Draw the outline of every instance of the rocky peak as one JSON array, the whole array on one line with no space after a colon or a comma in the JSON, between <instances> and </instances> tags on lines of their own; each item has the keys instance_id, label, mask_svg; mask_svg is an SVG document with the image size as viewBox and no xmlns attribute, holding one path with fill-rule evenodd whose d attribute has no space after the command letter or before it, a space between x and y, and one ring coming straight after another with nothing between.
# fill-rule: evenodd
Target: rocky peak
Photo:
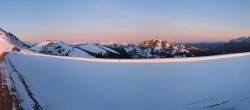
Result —
<instances>
[{"instance_id":1,"label":"rocky peak","mask_svg":"<svg viewBox=\"0 0 250 110\"><path fill-rule=\"evenodd\" d=\"M153 42L151 48L155 48L160 49L162 46L161 40L156 40L154 41Z\"/></svg>"},{"instance_id":2,"label":"rocky peak","mask_svg":"<svg viewBox=\"0 0 250 110\"><path fill-rule=\"evenodd\" d=\"M174 44L168 41L163 41L161 42L162 48L166 49L170 49L171 45L172 47L173 45Z\"/></svg>"},{"instance_id":3,"label":"rocky peak","mask_svg":"<svg viewBox=\"0 0 250 110\"><path fill-rule=\"evenodd\" d=\"M170 42L165 40L166 41L157 40L151 39L153 40L149 40L143 41L140 45L139 43L139 47L143 48L147 48L162 49L168 49L172 46L174 45Z\"/></svg>"},{"instance_id":4,"label":"rocky peak","mask_svg":"<svg viewBox=\"0 0 250 110\"><path fill-rule=\"evenodd\" d=\"M152 40L148 40L144 41L138 45L140 46L138 47L145 48L151 48L153 44L154 40L153 38Z\"/></svg>"}]
</instances>

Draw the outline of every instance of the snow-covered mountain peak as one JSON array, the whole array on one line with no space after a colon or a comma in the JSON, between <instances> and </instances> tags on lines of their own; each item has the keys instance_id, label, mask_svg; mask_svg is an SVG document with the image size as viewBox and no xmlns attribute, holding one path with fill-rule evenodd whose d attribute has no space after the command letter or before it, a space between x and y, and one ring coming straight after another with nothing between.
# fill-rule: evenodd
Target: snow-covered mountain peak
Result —
<instances>
[{"instance_id":1,"label":"snow-covered mountain peak","mask_svg":"<svg viewBox=\"0 0 250 110\"><path fill-rule=\"evenodd\" d=\"M69 46L69 44L65 44L64 42L55 40L48 40L43 42L42 42L32 47L31 50L38 52L44 51L45 49L48 50L48 49L52 51L53 49L57 50L55 49L64 48L62 49L68 50L72 48L72 47Z\"/></svg>"},{"instance_id":2,"label":"snow-covered mountain peak","mask_svg":"<svg viewBox=\"0 0 250 110\"><path fill-rule=\"evenodd\" d=\"M25 48L26 49L30 47L24 43L15 36L12 34L8 32L7 32L4 30L0 28L0 38L5 41L13 45L21 48Z\"/></svg>"},{"instance_id":3,"label":"snow-covered mountain peak","mask_svg":"<svg viewBox=\"0 0 250 110\"><path fill-rule=\"evenodd\" d=\"M107 45L120 44L120 43L116 41L113 41L109 42L99 42L95 44L103 45Z\"/></svg>"},{"instance_id":4,"label":"snow-covered mountain peak","mask_svg":"<svg viewBox=\"0 0 250 110\"><path fill-rule=\"evenodd\" d=\"M39 45L46 45L51 43L55 43L54 42L53 40L47 40L38 44Z\"/></svg>"},{"instance_id":5,"label":"snow-covered mountain peak","mask_svg":"<svg viewBox=\"0 0 250 110\"><path fill-rule=\"evenodd\" d=\"M242 37L235 39L234 39L229 42L234 43L242 43L243 42L250 43L250 36L248 37Z\"/></svg>"}]
</instances>

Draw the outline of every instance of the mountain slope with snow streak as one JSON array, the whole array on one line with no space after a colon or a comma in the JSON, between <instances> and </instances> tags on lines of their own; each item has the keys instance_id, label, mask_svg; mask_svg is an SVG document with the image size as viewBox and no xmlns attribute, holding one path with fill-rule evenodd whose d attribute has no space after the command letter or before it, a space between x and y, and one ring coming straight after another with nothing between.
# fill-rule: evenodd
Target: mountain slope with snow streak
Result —
<instances>
[{"instance_id":1,"label":"mountain slope with snow streak","mask_svg":"<svg viewBox=\"0 0 250 110\"><path fill-rule=\"evenodd\" d=\"M31 85L32 90L36 93L35 95L45 102L49 109L58 110L76 109L109 110L156 110L164 110L168 109L173 110L243 110L249 110L250 96L250 77L248 65L250 65L250 53L235 54L223 56L206 57L196 58L185 58L181 61L178 59L165 59L165 62L158 63L153 60L113 60L63 57L46 55L28 54L16 53L14 54L10 53L7 58L19 72ZM24 65L30 65L25 68Z\"/></svg>"},{"instance_id":2,"label":"mountain slope with snow streak","mask_svg":"<svg viewBox=\"0 0 250 110\"><path fill-rule=\"evenodd\" d=\"M85 50L95 54L100 54L104 55L108 53L109 52L117 54L119 54L119 53L109 48L104 46L100 46L93 44L81 44L83 45L79 45L78 47Z\"/></svg>"},{"instance_id":3,"label":"mountain slope with snow streak","mask_svg":"<svg viewBox=\"0 0 250 110\"><path fill-rule=\"evenodd\" d=\"M5 31L6 30L4 30L0 28L0 39L3 40L8 43L16 46L20 48L27 49L29 48L29 46L17 38L17 37L10 33Z\"/></svg>"}]
</instances>

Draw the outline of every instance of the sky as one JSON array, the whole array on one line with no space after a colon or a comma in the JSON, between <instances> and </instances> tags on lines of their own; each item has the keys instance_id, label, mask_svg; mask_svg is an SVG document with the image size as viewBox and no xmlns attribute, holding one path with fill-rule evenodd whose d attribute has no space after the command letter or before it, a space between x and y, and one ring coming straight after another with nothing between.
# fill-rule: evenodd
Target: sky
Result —
<instances>
[{"instance_id":1,"label":"sky","mask_svg":"<svg viewBox=\"0 0 250 110\"><path fill-rule=\"evenodd\" d=\"M21 39L21 40L39 42L47 40L58 40L68 42L107 42L111 41L126 42L140 42L140 41L154 38L155 39L168 40L174 42L203 42L226 41L243 36L250 36L250 0L0 0L0 27L5 30L12 33Z\"/></svg>"}]
</instances>

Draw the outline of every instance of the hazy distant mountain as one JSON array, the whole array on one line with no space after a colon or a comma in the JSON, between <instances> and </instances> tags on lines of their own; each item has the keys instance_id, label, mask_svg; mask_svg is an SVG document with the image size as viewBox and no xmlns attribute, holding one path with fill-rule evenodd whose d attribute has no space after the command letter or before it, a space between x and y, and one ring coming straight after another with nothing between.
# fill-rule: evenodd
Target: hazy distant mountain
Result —
<instances>
[{"instance_id":1,"label":"hazy distant mountain","mask_svg":"<svg viewBox=\"0 0 250 110\"><path fill-rule=\"evenodd\" d=\"M189 43L185 45L190 45L196 47L204 49L208 51L214 52L215 54L219 54L234 53L245 52L249 52L250 50L250 37L241 37L239 38L230 40L229 42L215 42L209 43L203 42L205 43Z\"/></svg>"},{"instance_id":2,"label":"hazy distant mountain","mask_svg":"<svg viewBox=\"0 0 250 110\"><path fill-rule=\"evenodd\" d=\"M250 50L250 37L241 37L237 39L234 39L230 41L227 43L226 43L218 48L218 51L224 53L232 53L245 52L249 52Z\"/></svg>"},{"instance_id":3,"label":"hazy distant mountain","mask_svg":"<svg viewBox=\"0 0 250 110\"><path fill-rule=\"evenodd\" d=\"M235 39L231 40L230 43L248 43L249 45L250 41L250 36L248 37L242 37Z\"/></svg>"},{"instance_id":4,"label":"hazy distant mountain","mask_svg":"<svg viewBox=\"0 0 250 110\"><path fill-rule=\"evenodd\" d=\"M206 50L210 50L210 51L218 49L218 47L219 47L225 44L227 42L203 42L199 43L188 43L184 45L188 45L199 48Z\"/></svg>"}]
</instances>

